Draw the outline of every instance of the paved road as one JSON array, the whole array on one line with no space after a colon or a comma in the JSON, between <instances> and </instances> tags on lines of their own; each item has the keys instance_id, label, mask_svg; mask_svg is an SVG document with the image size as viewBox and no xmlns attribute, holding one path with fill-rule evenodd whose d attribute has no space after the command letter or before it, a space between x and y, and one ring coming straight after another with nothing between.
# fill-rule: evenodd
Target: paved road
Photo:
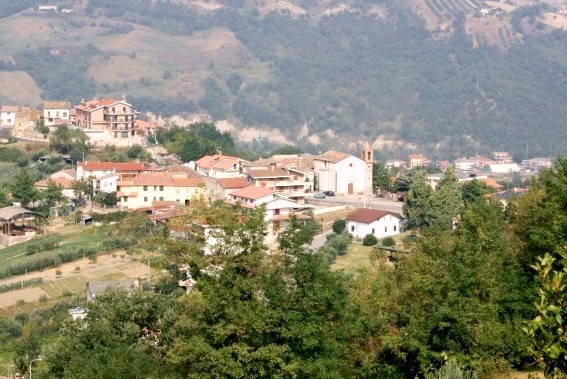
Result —
<instances>
[{"instance_id":1,"label":"paved road","mask_svg":"<svg viewBox=\"0 0 567 379\"><path fill-rule=\"evenodd\" d=\"M328 231L322 233L315 236L310 246L309 246L313 251L317 251L319 248L325 244L327 235L334 232L332 230L328 230Z\"/></svg>"},{"instance_id":2,"label":"paved road","mask_svg":"<svg viewBox=\"0 0 567 379\"><path fill-rule=\"evenodd\" d=\"M388 200L374 197L366 198L366 202L362 195L359 196L355 195L348 195L344 196L339 196L327 197L324 199L320 199L306 198L306 202L318 206L323 206L346 205L354 207L362 208L366 205L366 208L378 209L400 213L402 212L403 203L393 200Z\"/></svg>"}]
</instances>

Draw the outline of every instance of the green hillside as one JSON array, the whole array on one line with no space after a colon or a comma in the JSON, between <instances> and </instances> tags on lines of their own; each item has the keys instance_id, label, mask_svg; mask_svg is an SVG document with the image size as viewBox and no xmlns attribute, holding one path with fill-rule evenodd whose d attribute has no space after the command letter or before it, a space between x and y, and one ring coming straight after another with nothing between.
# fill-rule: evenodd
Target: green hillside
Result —
<instances>
[{"instance_id":1,"label":"green hillside","mask_svg":"<svg viewBox=\"0 0 567 379\"><path fill-rule=\"evenodd\" d=\"M567 98L564 85L567 74L567 33L543 23L555 9L544 5L512 9L504 15L482 16L479 10L486 6L481 1L365 0L336 2L298 1L291 3L271 1L198 1L92 0L60 3L75 11L70 15L15 9L0 20L0 47L17 62L1 61L0 69L25 71L34 79L44 98L77 100L94 96L118 96L126 93L139 110L168 115L206 111L215 120L227 119L240 126L274 127L305 148L315 151L321 149L298 137L300 128L307 132L301 136L316 135L324 146L347 148L349 143L364 139L401 141L380 154L403 154L414 149L438 158L509 149L515 156L567 154L567 131L561 118Z\"/></svg>"}]
</instances>

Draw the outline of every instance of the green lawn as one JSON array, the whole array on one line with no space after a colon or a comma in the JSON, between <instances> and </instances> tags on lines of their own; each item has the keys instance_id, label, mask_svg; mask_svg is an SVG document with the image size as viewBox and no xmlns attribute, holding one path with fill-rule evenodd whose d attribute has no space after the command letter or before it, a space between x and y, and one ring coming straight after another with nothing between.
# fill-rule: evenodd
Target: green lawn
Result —
<instances>
[{"instance_id":1,"label":"green lawn","mask_svg":"<svg viewBox=\"0 0 567 379\"><path fill-rule=\"evenodd\" d=\"M358 269L368 266L372 260L376 257L373 247L365 246L356 242L350 244L346 254L342 256L337 256L336 261L332 264L331 269L335 271L343 270L346 274L355 274Z\"/></svg>"},{"instance_id":2,"label":"green lawn","mask_svg":"<svg viewBox=\"0 0 567 379\"><path fill-rule=\"evenodd\" d=\"M85 292L87 280L81 276L74 276L76 277L67 278L54 281L44 282L38 286L45 291L48 295L54 298L62 297L65 292L76 294L84 294Z\"/></svg>"}]
</instances>

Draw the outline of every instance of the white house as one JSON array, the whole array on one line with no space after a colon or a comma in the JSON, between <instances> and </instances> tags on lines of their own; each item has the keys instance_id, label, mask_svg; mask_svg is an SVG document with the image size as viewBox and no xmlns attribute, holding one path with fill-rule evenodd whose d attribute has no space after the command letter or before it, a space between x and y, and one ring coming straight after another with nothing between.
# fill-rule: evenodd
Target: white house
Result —
<instances>
[{"instance_id":1,"label":"white house","mask_svg":"<svg viewBox=\"0 0 567 379\"><path fill-rule=\"evenodd\" d=\"M363 160L350 154L334 151L329 151L314 158L314 172L318 182L318 189L322 191L332 191L338 194L361 194L365 192L366 188L366 162Z\"/></svg>"},{"instance_id":2,"label":"white house","mask_svg":"<svg viewBox=\"0 0 567 379\"><path fill-rule=\"evenodd\" d=\"M44 101L43 113L44 121L46 126L51 126L55 125L66 124L70 122L70 111L71 107L70 102L64 101Z\"/></svg>"},{"instance_id":3,"label":"white house","mask_svg":"<svg viewBox=\"0 0 567 379\"><path fill-rule=\"evenodd\" d=\"M0 108L1 126L3 128L14 128L16 121L16 113L22 111L29 110L32 108L19 106L4 105Z\"/></svg>"},{"instance_id":4,"label":"white house","mask_svg":"<svg viewBox=\"0 0 567 379\"><path fill-rule=\"evenodd\" d=\"M267 224L267 233L266 238L267 242L273 241L280 231L285 229L292 215L301 220L310 219L312 217L300 212L311 207L291 200L280 195L274 190L261 187L250 186L245 188L239 189L234 191L229 195L230 199L226 201L229 204L234 205L238 203L245 208L254 209L262 205L266 206L265 220Z\"/></svg>"},{"instance_id":5,"label":"white house","mask_svg":"<svg viewBox=\"0 0 567 379\"><path fill-rule=\"evenodd\" d=\"M114 162L80 162L77 166L77 179L80 179L92 177L98 178L110 173L133 174L141 173L146 171L145 164L133 162L132 163Z\"/></svg>"},{"instance_id":6,"label":"white house","mask_svg":"<svg viewBox=\"0 0 567 379\"><path fill-rule=\"evenodd\" d=\"M505 163L497 164L499 163L495 164L488 164L483 167L483 171L485 172L496 173L506 174L518 172L520 171L520 167L515 163Z\"/></svg>"},{"instance_id":7,"label":"white house","mask_svg":"<svg viewBox=\"0 0 567 379\"><path fill-rule=\"evenodd\" d=\"M371 209L365 209L361 208L354 211L346 217L347 225L347 231L355 237L361 239L368 234L371 234L378 238L382 238L399 234L401 232L402 224L401 225L402 216L397 213L383 210Z\"/></svg>"},{"instance_id":8,"label":"white house","mask_svg":"<svg viewBox=\"0 0 567 379\"><path fill-rule=\"evenodd\" d=\"M208 155L201 158L195 162L195 169L200 175L209 177L220 178L232 178L240 176L242 169L242 163L246 161L237 157L223 155L220 153L212 156Z\"/></svg>"}]
</instances>

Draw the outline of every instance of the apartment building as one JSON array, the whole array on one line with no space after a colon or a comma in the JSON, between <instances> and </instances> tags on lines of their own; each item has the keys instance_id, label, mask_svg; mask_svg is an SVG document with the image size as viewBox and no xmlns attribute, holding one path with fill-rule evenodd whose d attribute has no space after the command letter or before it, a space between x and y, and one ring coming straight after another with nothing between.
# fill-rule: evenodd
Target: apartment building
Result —
<instances>
[{"instance_id":1,"label":"apartment building","mask_svg":"<svg viewBox=\"0 0 567 379\"><path fill-rule=\"evenodd\" d=\"M118 206L124 209L136 209L151 208L154 202L175 202L184 205L189 205L192 200L198 197L206 195L206 189L201 178L190 177L185 173L171 173L145 173L129 176L121 176L117 186L117 198L119 199Z\"/></svg>"},{"instance_id":2,"label":"apartment building","mask_svg":"<svg viewBox=\"0 0 567 379\"><path fill-rule=\"evenodd\" d=\"M131 104L127 103L125 96L121 100L109 99L100 101L96 99L86 102L82 100L80 105L76 105L76 118L75 122L78 127L86 129L97 130L106 130L113 139L126 139L136 136L135 122L137 117L136 113Z\"/></svg>"}]
</instances>

